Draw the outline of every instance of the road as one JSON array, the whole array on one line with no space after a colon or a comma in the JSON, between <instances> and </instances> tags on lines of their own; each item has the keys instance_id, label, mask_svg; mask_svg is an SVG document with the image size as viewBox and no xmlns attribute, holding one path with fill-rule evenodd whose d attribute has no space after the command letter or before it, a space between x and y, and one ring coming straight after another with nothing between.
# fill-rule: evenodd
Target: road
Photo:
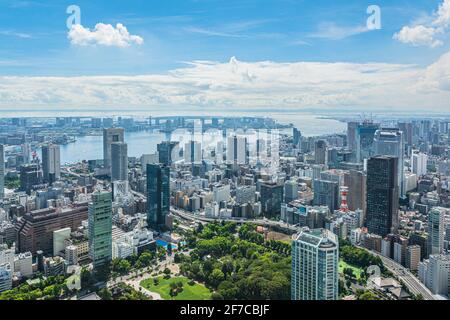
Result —
<instances>
[{"instance_id":1,"label":"road","mask_svg":"<svg viewBox=\"0 0 450 320\"><path fill-rule=\"evenodd\" d=\"M408 288L410 292L416 295L421 294L425 300L436 300L428 288L408 270L404 267L393 260L389 258L385 257L378 253L365 248L359 247L368 251L372 254L379 257L382 261L386 268L402 281Z\"/></svg>"},{"instance_id":2,"label":"road","mask_svg":"<svg viewBox=\"0 0 450 320\"><path fill-rule=\"evenodd\" d=\"M287 224L283 222L274 221L262 219L254 219L232 218L209 218L201 215L195 214L181 210L175 209L171 206L171 213L180 217L186 220L207 222L224 221L231 221L241 223L246 223L246 222L266 227L270 226L273 227L277 227L294 232L299 232L299 228L295 226Z\"/></svg>"}]
</instances>

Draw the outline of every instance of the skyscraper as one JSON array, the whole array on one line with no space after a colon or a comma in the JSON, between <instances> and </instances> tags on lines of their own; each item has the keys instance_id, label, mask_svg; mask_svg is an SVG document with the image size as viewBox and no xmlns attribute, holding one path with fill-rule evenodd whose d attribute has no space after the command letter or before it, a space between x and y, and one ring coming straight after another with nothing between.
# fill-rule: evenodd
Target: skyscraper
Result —
<instances>
[{"instance_id":1,"label":"skyscraper","mask_svg":"<svg viewBox=\"0 0 450 320\"><path fill-rule=\"evenodd\" d=\"M115 142L124 142L124 129L122 128L107 128L103 129L103 149L104 167L106 168L110 168L111 166L111 144Z\"/></svg>"},{"instance_id":2,"label":"skyscraper","mask_svg":"<svg viewBox=\"0 0 450 320\"><path fill-rule=\"evenodd\" d=\"M89 239L89 254L95 268L105 265L112 259L112 197L110 192L102 191L97 191L92 194L92 200L88 206L88 217Z\"/></svg>"},{"instance_id":3,"label":"skyscraper","mask_svg":"<svg viewBox=\"0 0 450 320\"><path fill-rule=\"evenodd\" d=\"M328 161L327 157L328 155L327 146L327 142L324 140L319 140L315 142L315 154L314 152L315 158L315 164L320 164L327 165Z\"/></svg>"},{"instance_id":4,"label":"skyscraper","mask_svg":"<svg viewBox=\"0 0 450 320\"><path fill-rule=\"evenodd\" d=\"M428 214L428 240L427 238L428 244L428 254L432 255L433 254L442 254L444 246L445 224L445 208L435 207L430 210Z\"/></svg>"},{"instance_id":5,"label":"skyscraper","mask_svg":"<svg viewBox=\"0 0 450 320\"><path fill-rule=\"evenodd\" d=\"M356 146L357 143L356 138L356 133L359 122L348 122L347 125L347 144L349 149L352 150L356 150L357 147Z\"/></svg>"},{"instance_id":6,"label":"skyscraper","mask_svg":"<svg viewBox=\"0 0 450 320\"><path fill-rule=\"evenodd\" d=\"M22 151L23 161L24 164L29 164L30 162L31 150L30 143L26 142L24 143L23 143L21 147Z\"/></svg>"},{"instance_id":7,"label":"skyscraper","mask_svg":"<svg viewBox=\"0 0 450 320\"><path fill-rule=\"evenodd\" d=\"M387 128L385 129L381 129L376 131L374 140L375 142L375 153L378 155L386 155L396 157L398 158L398 165L397 170L399 190L401 197L405 196L405 188L404 181L405 177L404 170L404 158L405 150L403 136L403 132L398 129L394 128Z\"/></svg>"},{"instance_id":8,"label":"skyscraper","mask_svg":"<svg viewBox=\"0 0 450 320\"><path fill-rule=\"evenodd\" d=\"M4 147L1 143L0 145L0 199L3 199L4 197L4 193L5 175L5 166L4 151Z\"/></svg>"},{"instance_id":9,"label":"skyscraper","mask_svg":"<svg viewBox=\"0 0 450 320\"><path fill-rule=\"evenodd\" d=\"M285 203L289 203L297 199L298 199L299 195L298 193L299 189L298 182L294 180L289 180L285 182L284 189L284 201Z\"/></svg>"},{"instance_id":10,"label":"skyscraper","mask_svg":"<svg viewBox=\"0 0 450 320\"><path fill-rule=\"evenodd\" d=\"M374 136L380 125L374 123L370 121L366 121L356 127L356 162L362 162L366 159L370 158L374 153L374 149L373 145L374 141Z\"/></svg>"},{"instance_id":11,"label":"skyscraper","mask_svg":"<svg viewBox=\"0 0 450 320\"><path fill-rule=\"evenodd\" d=\"M178 144L178 142L168 141L164 141L157 145L157 149L159 156L159 163L169 166L171 166L174 156L173 158L173 153L175 148Z\"/></svg>"},{"instance_id":12,"label":"skyscraper","mask_svg":"<svg viewBox=\"0 0 450 320\"><path fill-rule=\"evenodd\" d=\"M42 159L43 179L45 183L51 184L56 181L60 179L60 149L59 145L47 144L42 147Z\"/></svg>"},{"instance_id":13,"label":"skyscraper","mask_svg":"<svg viewBox=\"0 0 450 320\"><path fill-rule=\"evenodd\" d=\"M299 148L302 137L301 131L294 127L293 130L293 143L296 148Z\"/></svg>"},{"instance_id":14,"label":"skyscraper","mask_svg":"<svg viewBox=\"0 0 450 320\"><path fill-rule=\"evenodd\" d=\"M292 260L291 283L291 300L337 300L338 296L338 282L339 276L338 272L339 258L339 245L337 236L328 230L322 229L316 229L312 230L303 230L292 243Z\"/></svg>"},{"instance_id":15,"label":"skyscraper","mask_svg":"<svg viewBox=\"0 0 450 320\"><path fill-rule=\"evenodd\" d=\"M120 180L123 181L128 180L128 163L127 144L122 142L115 142L111 144L111 180L116 181Z\"/></svg>"},{"instance_id":16,"label":"skyscraper","mask_svg":"<svg viewBox=\"0 0 450 320\"><path fill-rule=\"evenodd\" d=\"M355 211L359 209L366 211L366 181L367 177L364 172L355 170L349 170L349 172L345 174L345 184L348 188L348 195L347 199L348 203L348 206L351 211Z\"/></svg>"},{"instance_id":17,"label":"skyscraper","mask_svg":"<svg viewBox=\"0 0 450 320\"><path fill-rule=\"evenodd\" d=\"M314 195L313 204L316 206L320 206L324 205L329 207L330 211L334 212L333 211L339 208L339 184L334 181L315 179L313 183Z\"/></svg>"},{"instance_id":18,"label":"skyscraper","mask_svg":"<svg viewBox=\"0 0 450 320\"><path fill-rule=\"evenodd\" d=\"M274 182L268 182L261 184L260 194L262 211L265 217L271 218L275 217L281 213L281 205L283 201L283 197L284 189L283 185L280 185Z\"/></svg>"},{"instance_id":19,"label":"skyscraper","mask_svg":"<svg viewBox=\"0 0 450 320\"><path fill-rule=\"evenodd\" d=\"M148 225L155 229L159 230L164 228L167 216L170 212L170 167L165 165L153 164L147 164L147 197L148 215L147 219Z\"/></svg>"},{"instance_id":20,"label":"skyscraper","mask_svg":"<svg viewBox=\"0 0 450 320\"><path fill-rule=\"evenodd\" d=\"M247 162L247 140L245 137L239 136L234 135L227 138L227 163L242 164L246 164Z\"/></svg>"},{"instance_id":21,"label":"skyscraper","mask_svg":"<svg viewBox=\"0 0 450 320\"><path fill-rule=\"evenodd\" d=\"M369 159L367 167L367 211L366 213L367 225L369 232L379 235L383 237L388 234L396 232L398 224L398 213L399 193L397 169L398 163L398 158L389 156L377 156Z\"/></svg>"},{"instance_id":22,"label":"skyscraper","mask_svg":"<svg viewBox=\"0 0 450 320\"><path fill-rule=\"evenodd\" d=\"M189 142L185 144L184 153L184 160L186 164L196 164L201 163L202 159L202 152L201 145L199 142L193 141L189 141Z\"/></svg>"},{"instance_id":23,"label":"skyscraper","mask_svg":"<svg viewBox=\"0 0 450 320\"><path fill-rule=\"evenodd\" d=\"M24 165L20 167L20 191L24 191L29 195L36 185L38 185L42 183L42 172L37 164L32 164L30 165Z\"/></svg>"}]
</instances>

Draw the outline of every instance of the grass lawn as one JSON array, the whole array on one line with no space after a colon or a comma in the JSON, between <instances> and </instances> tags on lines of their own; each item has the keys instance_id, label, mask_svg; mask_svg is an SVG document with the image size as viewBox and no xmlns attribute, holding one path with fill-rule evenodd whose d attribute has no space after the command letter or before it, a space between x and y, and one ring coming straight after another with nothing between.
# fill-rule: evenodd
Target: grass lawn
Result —
<instances>
[{"instance_id":1,"label":"grass lawn","mask_svg":"<svg viewBox=\"0 0 450 320\"><path fill-rule=\"evenodd\" d=\"M345 268L349 268L353 270L353 272L356 277L356 279L360 279L361 275L361 273L363 270L359 268L348 264L344 261L341 259L339 262L339 273L343 273L343 271Z\"/></svg>"},{"instance_id":2,"label":"grass lawn","mask_svg":"<svg viewBox=\"0 0 450 320\"><path fill-rule=\"evenodd\" d=\"M196 283L192 286L188 285L189 280L185 277L172 277L169 279L164 279L163 276L158 277L159 283L157 286L154 285L153 278L148 279L141 281L140 285L152 292L159 293L164 300L209 300L211 297L211 293L209 289L202 285ZM170 297L170 284L173 282L178 282L182 280L183 286L183 291L174 297Z\"/></svg>"}]
</instances>

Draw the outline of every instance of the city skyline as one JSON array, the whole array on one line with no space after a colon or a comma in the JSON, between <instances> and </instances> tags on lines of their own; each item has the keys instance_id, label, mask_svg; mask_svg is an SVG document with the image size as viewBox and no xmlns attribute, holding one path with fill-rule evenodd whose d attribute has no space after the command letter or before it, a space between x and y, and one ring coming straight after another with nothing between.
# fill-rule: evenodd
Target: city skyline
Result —
<instances>
[{"instance_id":1,"label":"city skyline","mask_svg":"<svg viewBox=\"0 0 450 320\"><path fill-rule=\"evenodd\" d=\"M162 311L167 318L281 317L279 312L311 306L316 314L323 312L312 300L331 307L335 301L379 301L386 305L393 301L449 301L450 293L450 0L167 0L91 1L43 0L0 0L0 307L6 301L72 301L140 301L143 310ZM76 315L83 318L85 308L77 308ZM121 308L130 318L130 308Z\"/></svg>"}]
</instances>

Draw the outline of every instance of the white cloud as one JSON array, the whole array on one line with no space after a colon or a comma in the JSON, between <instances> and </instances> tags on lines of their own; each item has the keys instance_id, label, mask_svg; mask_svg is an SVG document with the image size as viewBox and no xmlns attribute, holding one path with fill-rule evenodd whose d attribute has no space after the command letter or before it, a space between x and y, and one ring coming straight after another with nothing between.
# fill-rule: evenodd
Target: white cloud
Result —
<instances>
[{"instance_id":1,"label":"white cloud","mask_svg":"<svg viewBox=\"0 0 450 320\"><path fill-rule=\"evenodd\" d=\"M444 0L442 4L439 7L438 11L437 11L435 20L433 21L433 25L437 26L439 28L445 28L449 26L450 20L450 0Z\"/></svg>"},{"instance_id":2,"label":"white cloud","mask_svg":"<svg viewBox=\"0 0 450 320\"><path fill-rule=\"evenodd\" d=\"M198 108L256 109L273 108L297 110L303 108L327 108L363 110L376 110L380 108L396 108L396 110L425 110L429 108L447 110L450 99L450 52L428 68L422 68L412 65L373 63L358 64L354 63L320 63L308 62L278 63L269 61L255 62L244 62L233 58L228 62L195 61L184 67L162 74L130 76L49 77L0 77L0 109L21 108L69 108L73 109L94 107L117 108L121 107L151 109L163 108L167 110Z\"/></svg>"},{"instance_id":3,"label":"white cloud","mask_svg":"<svg viewBox=\"0 0 450 320\"><path fill-rule=\"evenodd\" d=\"M443 0L438 9L434 14L430 21L423 24L418 24L411 26L404 26L399 32L394 34L393 39L406 44L410 44L414 46L428 46L434 48L442 45L444 43L438 38L444 34L445 34L450 23L450 0Z\"/></svg>"},{"instance_id":4,"label":"white cloud","mask_svg":"<svg viewBox=\"0 0 450 320\"><path fill-rule=\"evenodd\" d=\"M437 32L436 28L430 27L426 27L421 25L411 27L407 26L402 28L400 32L394 34L394 39L400 42L413 45L414 46L429 46L433 48L442 45L443 43L442 41L435 39Z\"/></svg>"},{"instance_id":5,"label":"white cloud","mask_svg":"<svg viewBox=\"0 0 450 320\"><path fill-rule=\"evenodd\" d=\"M97 45L122 47L127 47L133 44L141 45L144 41L142 37L130 34L125 26L119 23L114 27L110 24L98 23L93 31L80 25L73 25L68 34L68 38L73 45L87 46L90 45Z\"/></svg>"},{"instance_id":6,"label":"white cloud","mask_svg":"<svg viewBox=\"0 0 450 320\"><path fill-rule=\"evenodd\" d=\"M333 40L339 40L356 35L370 31L366 26L339 26L333 23L324 23L319 26L318 31L308 36L314 38L319 38Z\"/></svg>"}]
</instances>

